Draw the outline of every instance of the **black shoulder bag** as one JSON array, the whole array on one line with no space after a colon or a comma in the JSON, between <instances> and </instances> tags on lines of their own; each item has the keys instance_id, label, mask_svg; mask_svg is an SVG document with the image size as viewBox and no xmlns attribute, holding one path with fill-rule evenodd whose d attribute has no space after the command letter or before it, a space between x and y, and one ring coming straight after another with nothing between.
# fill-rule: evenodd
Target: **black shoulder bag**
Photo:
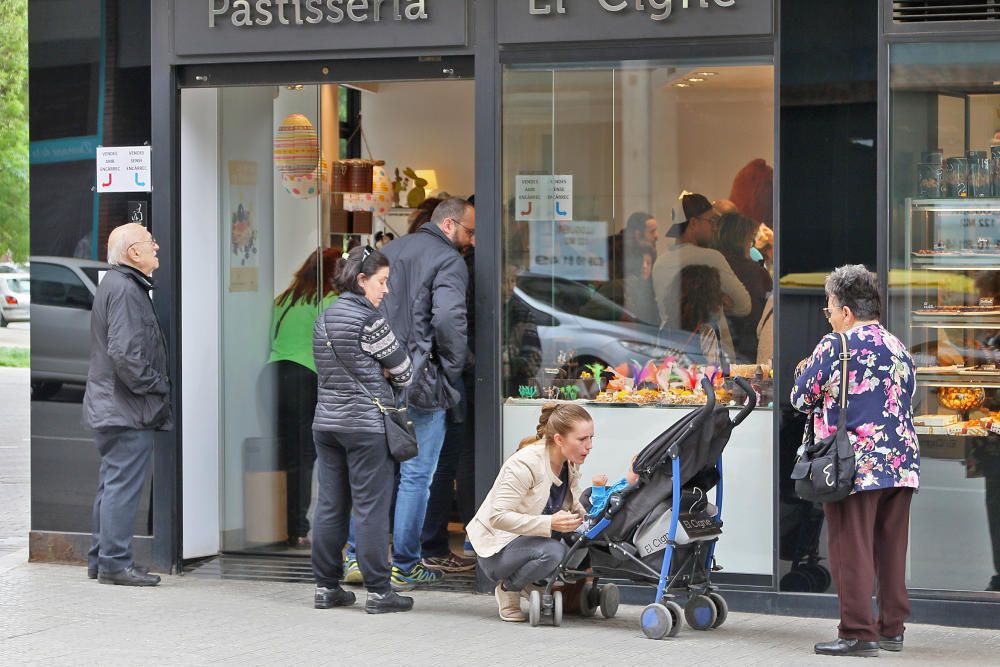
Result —
<instances>
[{"instance_id":1,"label":"black shoulder bag","mask_svg":"<svg viewBox=\"0 0 1000 667\"><path fill-rule=\"evenodd\" d=\"M794 481L796 494L803 500L822 503L837 502L847 497L853 490L856 471L855 453L846 428L846 416L848 404L848 387L849 383L848 364L850 357L847 338L839 333L842 346L839 356L841 371L840 411L836 433L817 442L814 436L814 415L809 415L803 452L796 461L791 476Z\"/></svg>"},{"instance_id":2,"label":"black shoulder bag","mask_svg":"<svg viewBox=\"0 0 1000 667\"><path fill-rule=\"evenodd\" d=\"M337 353L328 335L325 318L321 315L326 346L331 350L346 372L351 376L382 414L387 442L390 453L394 460L401 463L417 456L418 452L418 444L413 423L408 417L406 406L398 407L386 406L366 388L363 383L347 366Z\"/></svg>"}]
</instances>

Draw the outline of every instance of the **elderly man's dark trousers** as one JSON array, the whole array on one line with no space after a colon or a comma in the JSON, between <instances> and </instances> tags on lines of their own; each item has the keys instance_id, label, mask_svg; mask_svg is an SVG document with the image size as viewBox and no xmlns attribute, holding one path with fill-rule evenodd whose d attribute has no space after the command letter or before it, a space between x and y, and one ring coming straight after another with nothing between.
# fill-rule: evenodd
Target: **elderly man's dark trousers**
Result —
<instances>
[{"instance_id":1,"label":"elderly man's dark trousers","mask_svg":"<svg viewBox=\"0 0 1000 667\"><path fill-rule=\"evenodd\" d=\"M132 542L134 525L141 494L147 474L154 443L154 431L117 428L97 431L95 441L101 456L99 484L92 515L92 541L88 559L89 568L105 572L116 572L133 565Z\"/></svg>"},{"instance_id":2,"label":"elderly man's dark trousers","mask_svg":"<svg viewBox=\"0 0 1000 667\"><path fill-rule=\"evenodd\" d=\"M824 504L827 527L829 562L834 582L837 587L840 610L839 637L874 642L880 637L895 637L904 634L904 621L911 610L905 580L906 555L908 542L909 510L913 492L912 488L890 488L852 494L842 501ZM872 590L876 582L877 588L878 618L874 618L872 611Z\"/></svg>"}]
</instances>

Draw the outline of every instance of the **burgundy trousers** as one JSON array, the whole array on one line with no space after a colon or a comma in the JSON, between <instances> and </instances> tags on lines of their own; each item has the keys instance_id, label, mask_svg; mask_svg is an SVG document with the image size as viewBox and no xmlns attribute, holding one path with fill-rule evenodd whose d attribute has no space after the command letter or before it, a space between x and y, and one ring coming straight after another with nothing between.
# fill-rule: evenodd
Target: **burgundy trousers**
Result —
<instances>
[{"instance_id":1,"label":"burgundy trousers","mask_svg":"<svg viewBox=\"0 0 1000 667\"><path fill-rule=\"evenodd\" d=\"M837 587L840 611L839 638L877 641L880 637L895 637L904 634L904 621L911 610L905 580L906 555L908 544L909 511L913 492L912 488L890 488L856 493L841 501L824 505L827 528L829 560L833 580ZM872 616L873 583L877 583L878 619Z\"/></svg>"}]
</instances>

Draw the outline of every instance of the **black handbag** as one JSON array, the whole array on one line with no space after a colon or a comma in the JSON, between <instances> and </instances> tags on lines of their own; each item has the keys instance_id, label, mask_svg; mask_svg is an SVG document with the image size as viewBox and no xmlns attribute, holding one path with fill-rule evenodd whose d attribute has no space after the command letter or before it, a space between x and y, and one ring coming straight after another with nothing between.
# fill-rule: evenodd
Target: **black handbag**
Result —
<instances>
[{"instance_id":1,"label":"black handbag","mask_svg":"<svg viewBox=\"0 0 1000 667\"><path fill-rule=\"evenodd\" d=\"M383 405L381 401L370 392L364 384L347 366L337 353L327 333L325 318L321 314L326 345L333 353L344 369L355 381L376 407L382 415L387 442L390 453L393 459L401 463L416 457L418 453L418 444L413 423L409 418L406 405L399 407Z\"/></svg>"},{"instance_id":2,"label":"black handbag","mask_svg":"<svg viewBox=\"0 0 1000 667\"><path fill-rule=\"evenodd\" d=\"M840 411L836 433L817 442L814 437L814 415L809 415L805 440L802 451L795 464L791 476L794 481L796 494L805 501L825 503L841 501L853 491L856 471L855 453L846 428L846 416L848 404L848 387L849 383L848 364L850 353L846 337L840 333L842 349L839 355L841 371Z\"/></svg>"}]
</instances>

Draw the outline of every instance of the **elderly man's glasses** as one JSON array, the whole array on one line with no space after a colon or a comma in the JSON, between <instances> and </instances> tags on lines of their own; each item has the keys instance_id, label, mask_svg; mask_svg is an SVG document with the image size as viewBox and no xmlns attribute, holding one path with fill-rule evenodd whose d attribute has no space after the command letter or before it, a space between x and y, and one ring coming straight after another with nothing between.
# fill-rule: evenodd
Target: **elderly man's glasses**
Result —
<instances>
[{"instance_id":1,"label":"elderly man's glasses","mask_svg":"<svg viewBox=\"0 0 1000 667\"><path fill-rule=\"evenodd\" d=\"M159 245L155 238L150 238L149 240L145 240L132 243L127 247L126 252L136 245L138 245L150 243L156 246Z\"/></svg>"}]
</instances>

